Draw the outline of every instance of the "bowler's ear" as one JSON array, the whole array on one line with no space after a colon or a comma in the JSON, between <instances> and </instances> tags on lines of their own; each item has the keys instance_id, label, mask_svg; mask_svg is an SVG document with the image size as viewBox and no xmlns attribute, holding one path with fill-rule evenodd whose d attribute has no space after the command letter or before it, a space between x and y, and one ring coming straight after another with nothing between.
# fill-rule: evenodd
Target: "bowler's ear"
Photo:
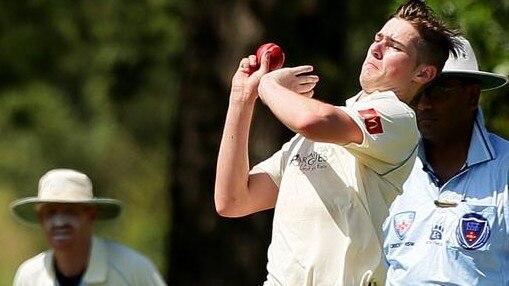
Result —
<instances>
[{"instance_id":1,"label":"bowler's ear","mask_svg":"<svg viewBox=\"0 0 509 286\"><path fill-rule=\"evenodd\" d=\"M437 75L437 69L435 66L431 65L421 65L417 70L415 75L414 78L415 81L424 85L433 80Z\"/></svg>"}]
</instances>

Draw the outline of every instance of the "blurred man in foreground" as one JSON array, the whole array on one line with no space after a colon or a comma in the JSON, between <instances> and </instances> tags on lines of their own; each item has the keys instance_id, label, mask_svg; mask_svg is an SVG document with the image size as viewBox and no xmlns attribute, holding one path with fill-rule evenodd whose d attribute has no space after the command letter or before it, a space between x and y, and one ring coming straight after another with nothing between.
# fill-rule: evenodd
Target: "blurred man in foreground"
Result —
<instances>
[{"instance_id":1,"label":"blurred man in foreground","mask_svg":"<svg viewBox=\"0 0 509 286\"><path fill-rule=\"evenodd\" d=\"M97 220L108 220L118 217L121 211L121 205L119 201L105 198L94 198L91 180L84 174L70 169L55 169L48 172L40 179L39 184L38 196L21 199L11 203L11 209L15 216L23 222L33 225L40 225L51 248L51 249L36 256L24 262L19 268L14 279L13 286L40 286L44 285L75 286L95 285L112 286L157 286L166 285L158 271L154 266L151 261L139 253L122 245L93 236L93 226Z\"/></svg>"}]
</instances>

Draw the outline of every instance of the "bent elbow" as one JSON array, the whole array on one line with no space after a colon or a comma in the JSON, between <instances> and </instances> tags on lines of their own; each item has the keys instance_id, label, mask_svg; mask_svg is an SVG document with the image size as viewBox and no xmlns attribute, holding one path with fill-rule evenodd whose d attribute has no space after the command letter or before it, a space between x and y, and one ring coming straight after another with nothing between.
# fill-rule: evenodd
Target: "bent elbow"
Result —
<instances>
[{"instance_id":1,"label":"bent elbow","mask_svg":"<svg viewBox=\"0 0 509 286\"><path fill-rule=\"evenodd\" d=\"M227 204L219 204L216 202L215 206L216 212L219 216L224 217L233 217L233 216L230 209L225 205Z\"/></svg>"},{"instance_id":2,"label":"bent elbow","mask_svg":"<svg viewBox=\"0 0 509 286\"><path fill-rule=\"evenodd\" d=\"M216 211L219 216L227 218L236 218L240 217L245 216L244 214L240 214L235 210L231 208L222 207L218 207L216 204Z\"/></svg>"},{"instance_id":3,"label":"bent elbow","mask_svg":"<svg viewBox=\"0 0 509 286\"><path fill-rule=\"evenodd\" d=\"M321 120L320 116L317 115L310 112L309 112L305 114L302 114L297 118L293 121L293 127L294 131L305 136L307 134L312 134L313 132L319 125L322 120Z\"/></svg>"},{"instance_id":4,"label":"bent elbow","mask_svg":"<svg viewBox=\"0 0 509 286\"><path fill-rule=\"evenodd\" d=\"M217 210L218 215L225 218L235 218L239 217L238 215L234 215L234 214L224 210Z\"/></svg>"},{"instance_id":5,"label":"bent elbow","mask_svg":"<svg viewBox=\"0 0 509 286\"><path fill-rule=\"evenodd\" d=\"M234 201L230 199L221 199L216 197L215 200L215 209L217 214L222 217L233 218L242 216L242 214L239 214L239 212L235 205Z\"/></svg>"}]
</instances>

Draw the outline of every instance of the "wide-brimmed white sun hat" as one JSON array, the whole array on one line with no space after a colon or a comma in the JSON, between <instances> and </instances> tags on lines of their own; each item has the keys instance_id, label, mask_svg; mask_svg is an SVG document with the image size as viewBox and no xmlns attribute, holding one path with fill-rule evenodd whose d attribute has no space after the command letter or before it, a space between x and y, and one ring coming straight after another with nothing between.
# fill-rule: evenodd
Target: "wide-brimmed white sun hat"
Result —
<instances>
[{"instance_id":1,"label":"wide-brimmed white sun hat","mask_svg":"<svg viewBox=\"0 0 509 286\"><path fill-rule=\"evenodd\" d=\"M456 77L471 78L479 81L482 91L490 90L502 87L508 82L508 78L504 75L482 71L479 70L478 62L472 47L468 40L458 35L457 40L463 45L458 52L458 57L456 58L451 54L445 64L442 72L439 77L447 77L452 76Z\"/></svg>"},{"instance_id":2,"label":"wide-brimmed white sun hat","mask_svg":"<svg viewBox=\"0 0 509 286\"><path fill-rule=\"evenodd\" d=\"M54 169L49 171L39 179L38 193L38 197L30 197L19 199L11 203L10 206L12 213L23 222L33 225L38 223L37 210L35 206L46 203L62 203L91 204L96 205L98 209L98 220L106 220L113 219L119 216L122 210L121 202L115 199L94 197L92 184L88 176L80 172L69 169Z\"/></svg>"}]
</instances>

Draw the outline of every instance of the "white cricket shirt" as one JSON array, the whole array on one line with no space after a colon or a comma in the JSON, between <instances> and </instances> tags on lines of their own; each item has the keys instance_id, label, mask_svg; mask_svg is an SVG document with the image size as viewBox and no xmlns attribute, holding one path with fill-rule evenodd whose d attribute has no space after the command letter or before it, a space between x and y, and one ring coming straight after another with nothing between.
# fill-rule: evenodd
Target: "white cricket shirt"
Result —
<instances>
[{"instance_id":1,"label":"white cricket shirt","mask_svg":"<svg viewBox=\"0 0 509 286\"><path fill-rule=\"evenodd\" d=\"M253 168L253 172L267 172L279 187L273 222L272 239L268 252L268 276L264 285L283 285L287 286L310 285L366 285L370 281L377 281L380 285L385 279L385 270L381 262L382 252L382 240L381 225L388 212L388 207L396 195L400 193L402 185L410 171L414 161L419 136L416 125L414 112L391 92L377 92L361 98L360 93L347 101L346 107L340 107L350 115L362 130L365 138L361 144L341 145L313 142L297 134L271 157Z\"/></svg>"}]
</instances>

